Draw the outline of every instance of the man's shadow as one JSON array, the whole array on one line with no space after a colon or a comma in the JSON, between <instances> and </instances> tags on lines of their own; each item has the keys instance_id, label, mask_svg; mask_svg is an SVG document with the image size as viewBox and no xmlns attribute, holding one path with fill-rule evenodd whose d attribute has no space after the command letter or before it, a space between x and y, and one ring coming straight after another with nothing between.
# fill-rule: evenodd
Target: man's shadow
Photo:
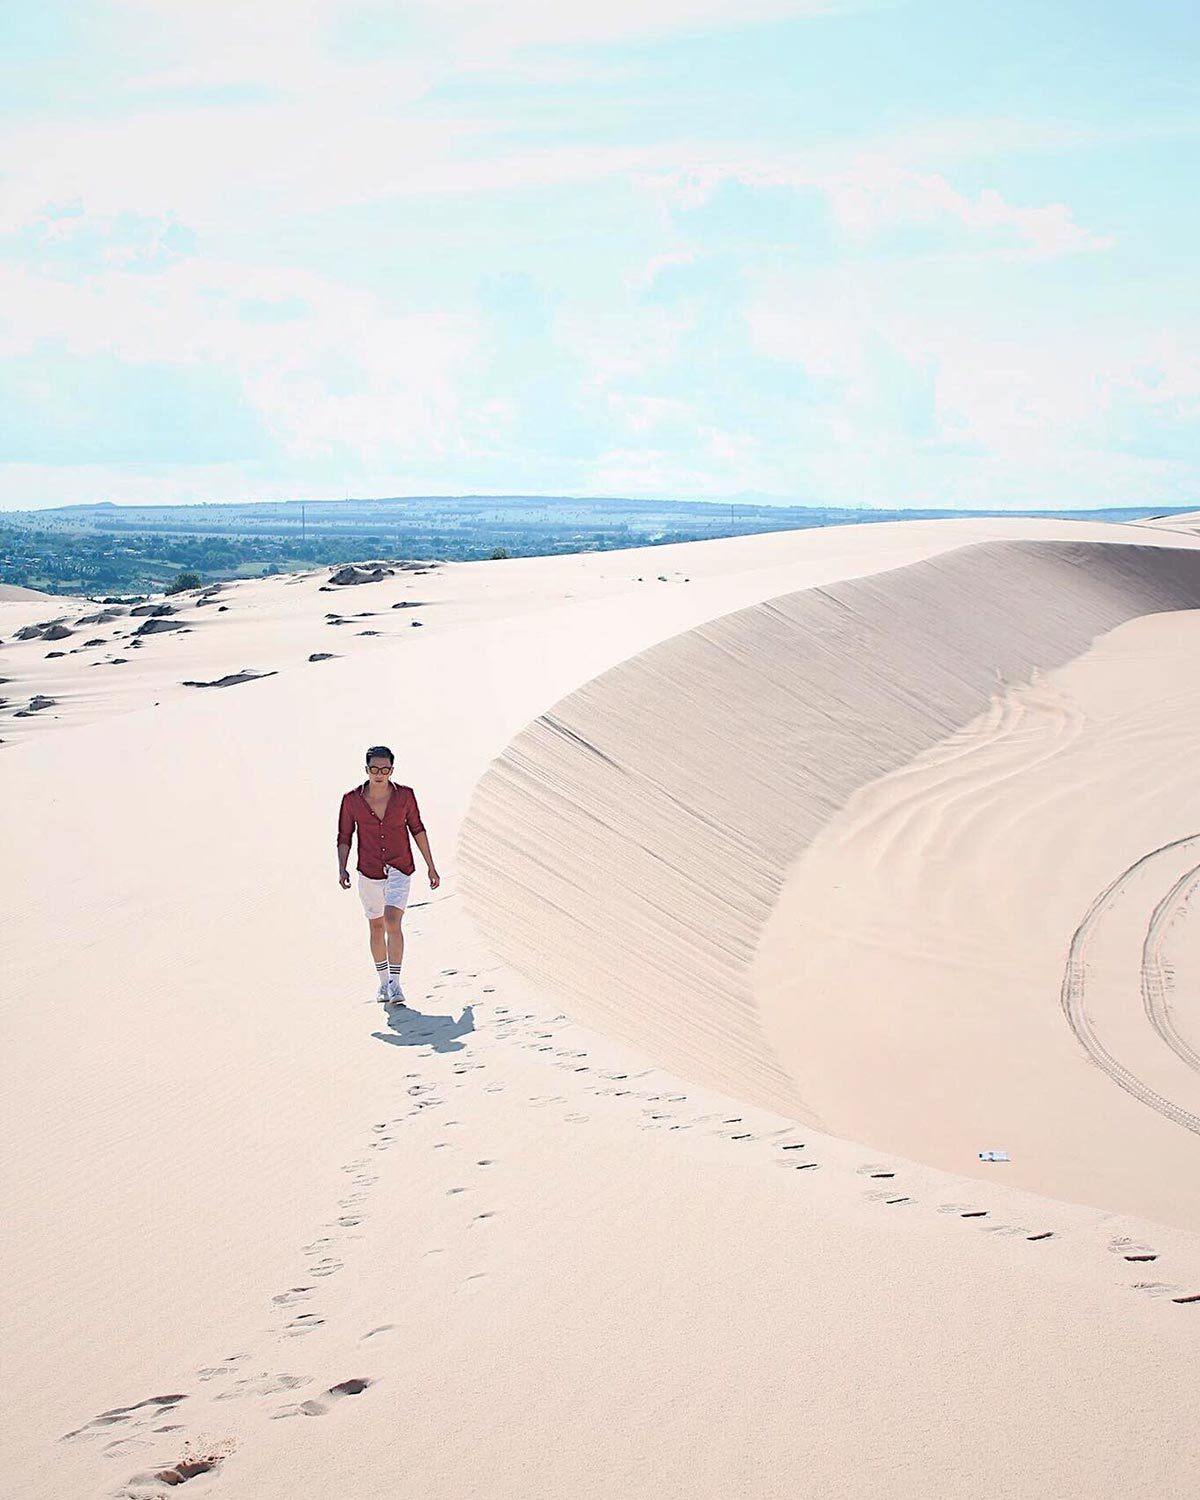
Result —
<instances>
[{"instance_id":1,"label":"man's shadow","mask_svg":"<svg viewBox=\"0 0 1200 1500\"><path fill-rule=\"evenodd\" d=\"M456 1021L451 1015L429 1015L404 1007L392 1007L387 1011L388 1033L376 1031L372 1035L385 1043L396 1046L412 1046L427 1045L439 1052L451 1052L463 1050L464 1044L459 1038L474 1031L473 1007L468 1005Z\"/></svg>"}]
</instances>

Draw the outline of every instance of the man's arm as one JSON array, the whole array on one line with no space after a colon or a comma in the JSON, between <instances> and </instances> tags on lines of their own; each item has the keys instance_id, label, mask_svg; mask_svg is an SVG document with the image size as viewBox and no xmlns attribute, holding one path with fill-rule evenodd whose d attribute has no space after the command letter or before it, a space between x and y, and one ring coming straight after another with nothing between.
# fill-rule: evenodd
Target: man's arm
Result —
<instances>
[{"instance_id":1,"label":"man's arm","mask_svg":"<svg viewBox=\"0 0 1200 1500\"><path fill-rule=\"evenodd\" d=\"M337 841L339 877L347 875L351 842L355 826L353 812L349 807L347 798L344 794L339 810Z\"/></svg>"},{"instance_id":2,"label":"man's arm","mask_svg":"<svg viewBox=\"0 0 1200 1500\"><path fill-rule=\"evenodd\" d=\"M423 829L412 836L426 863L431 888L436 889L440 883L440 877L436 869L431 852L427 832Z\"/></svg>"}]
</instances>

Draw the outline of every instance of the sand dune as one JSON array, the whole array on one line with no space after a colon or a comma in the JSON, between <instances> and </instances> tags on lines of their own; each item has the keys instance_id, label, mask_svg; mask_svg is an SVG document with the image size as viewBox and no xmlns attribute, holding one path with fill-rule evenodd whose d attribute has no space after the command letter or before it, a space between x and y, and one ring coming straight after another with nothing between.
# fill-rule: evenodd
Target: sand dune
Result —
<instances>
[{"instance_id":1,"label":"sand dune","mask_svg":"<svg viewBox=\"0 0 1200 1500\"><path fill-rule=\"evenodd\" d=\"M814 1124L967 1172L992 1142L1013 1147L1012 1179L1039 1190L1200 1227L1200 1113L1200 1079L1184 1059L1142 1037L1134 1081L1108 1098L1113 1072L1079 1028L1084 1000L1069 987L1064 1002L1078 1038L1056 1021L1072 928L1113 869L1200 828L1200 693L1168 649L1196 652L1200 614L1182 617L1153 649L1131 658L1084 702L1053 674L1110 631L1153 612L1200 609L1200 554L1156 547L1000 542L965 548L897 571L776 598L668 641L589 684L532 723L481 781L462 835L463 896L490 945L584 1020L647 1049L661 1064ZM1156 900L1195 855L1194 840L1149 881ZM1114 743L1113 705L1141 737ZM1102 981L1088 972L1093 1007Z\"/></svg>"},{"instance_id":2,"label":"sand dune","mask_svg":"<svg viewBox=\"0 0 1200 1500\"><path fill-rule=\"evenodd\" d=\"M15 602L47 600L54 597L42 591L26 588L19 585L0 583L0 602Z\"/></svg>"},{"instance_id":3,"label":"sand dune","mask_svg":"<svg viewBox=\"0 0 1200 1500\"><path fill-rule=\"evenodd\" d=\"M1147 526L1154 529L1172 531L1187 535L1200 535L1200 511L1195 511L1159 517L1135 524L1142 526Z\"/></svg>"},{"instance_id":4,"label":"sand dune","mask_svg":"<svg viewBox=\"0 0 1200 1500\"><path fill-rule=\"evenodd\" d=\"M820 857L869 896L872 850L907 911L950 901L974 868L1019 915L1020 847L985 868L970 845L918 872L928 839L1005 826L1003 775L1077 745L1081 783L1130 757L1118 822L1096 820L1040 935L1029 933L1034 992L1069 906L1074 927L1138 854L1188 834L1189 790L1155 755L1189 756L1192 538L1163 536L1171 556L1133 607L1143 548L1055 600L1103 549L1080 548L1076 567L1042 542L1128 541L1121 528L990 521L862 527L583 557L458 566L323 593L325 574L231 586L218 607L187 604L192 631L149 634L122 666L91 670L87 650L59 658L14 631L63 612L61 602L5 604L0 812L8 855L0 888L4 1049L4 1492L30 1499L205 1493L245 1500L418 1492L434 1499L827 1495L958 1500L981 1482L999 1498L1185 1495L1200 1459L1193 1419L1200 1243L1177 1212L1148 1218L1094 1157L1077 1169L1100 1190L1054 1198L1024 1190L1025 1146L985 1181L896 1149L921 1116L890 1077L878 1118L860 1136L831 1033L827 1090L786 1028L788 997L755 979L753 943ZM1150 1048L1197 1047L1188 998L1196 937L1183 847L1126 884L1088 929L1086 1013L1106 1051L1154 1092L1191 1108ZM356 897L335 885L334 813L368 743L394 743L398 778L417 787L443 882L414 881L404 971L414 1013L381 1014ZM805 849L783 824L776 743L813 753L774 703L801 665L831 658L851 590L871 575L888 722L860 717L804 792L826 807ZM959 633L971 664L960 681L941 649L948 616L927 631L932 677L920 694L893 691L920 623L898 584L948 576L1001 540L1012 622L1028 617L1027 584L1050 612L1055 655L1012 625L1011 685L989 710L983 626ZM591 736L620 765L631 763L655 714L660 756L643 765L625 855L613 861L574 812L569 839L520 801L494 803L523 746L539 751L540 799L595 793L595 757L544 721L628 674L644 687ZM674 1011L687 932L619 998L605 971L643 962L628 904L654 851L669 858L679 835L671 790L685 772L713 791L702 860L649 892L668 933L667 896L747 908L720 933L693 916L709 965L689 1017ZM1163 1156L1136 1169L1165 1181L1194 1137L1089 1064L1061 1009L1064 949L1042 1025L1096 1081L1061 1080L1062 1109L1139 1111L1163 1134ZM711 761L720 738L643 662L676 650L725 696L725 739L757 735L758 756ZM582 944L561 989L496 953L539 924ZM931 965L986 963L995 936L950 914L958 948L933 931ZM869 1002L872 975L848 952L846 1005ZM712 642L754 645L731 679L713 666ZM1048 839L1064 837L1058 781L1040 787ZM1106 685L1121 670L1141 695L1124 723ZM741 824L722 823L734 773L751 789ZM1115 965L1146 987L1129 1030ZM41 694L58 706L17 720L11 707ZM797 1123L802 1109L828 1116L835 1135ZM869 747L901 739L889 774ZM1051 1056L1024 1014L1013 1032ZM795 625L815 599L822 633ZM571 988L591 964L596 998ZM203 690L248 668L270 675ZM735 635L762 614L767 635ZM818 965L836 950L805 941Z\"/></svg>"}]
</instances>

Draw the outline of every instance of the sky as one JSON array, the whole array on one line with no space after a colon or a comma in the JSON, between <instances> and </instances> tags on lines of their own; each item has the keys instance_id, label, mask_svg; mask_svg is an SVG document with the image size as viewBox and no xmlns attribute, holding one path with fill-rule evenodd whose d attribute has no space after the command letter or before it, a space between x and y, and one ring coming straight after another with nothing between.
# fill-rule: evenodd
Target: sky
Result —
<instances>
[{"instance_id":1,"label":"sky","mask_svg":"<svg viewBox=\"0 0 1200 1500\"><path fill-rule=\"evenodd\" d=\"M1200 8L1185 0L276 0L0 0L0 508L465 493L764 499L813 505L990 508L1200 505Z\"/></svg>"}]
</instances>

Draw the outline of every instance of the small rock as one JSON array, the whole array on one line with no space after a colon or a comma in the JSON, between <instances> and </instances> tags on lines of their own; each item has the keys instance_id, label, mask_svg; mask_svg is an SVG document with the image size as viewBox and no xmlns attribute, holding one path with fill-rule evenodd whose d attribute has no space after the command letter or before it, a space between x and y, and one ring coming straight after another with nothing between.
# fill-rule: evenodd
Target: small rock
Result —
<instances>
[{"instance_id":1,"label":"small rock","mask_svg":"<svg viewBox=\"0 0 1200 1500\"><path fill-rule=\"evenodd\" d=\"M381 581L387 577L393 576L393 570L384 566L368 564L364 566L347 565L338 569L330 576L330 584L336 586L346 586Z\"/></svg>"},{"instance_id":2,"label":"small rock","mask_svg":"<svg viewBox=\"0 0 1200 1500\"><path fill-rule=\"evenodd\" d=\"M135 633L138 636L177 630L184 628L181 622L156 617L145 620Z\"/></svg>"},{"instance_id":3,"label":"small rock","mask_svg":"<svg viewBox=\"0 0 1200 1500\"><path fill-rule=\"evenodd\" d=\"M278 674L276 671L264 672L257 672L250 669L244 669L240 672L235 674L228 674L219 679L208 681L185 680L182 685L196 687L226 687Z\"/></svg>"}]
</instances>

